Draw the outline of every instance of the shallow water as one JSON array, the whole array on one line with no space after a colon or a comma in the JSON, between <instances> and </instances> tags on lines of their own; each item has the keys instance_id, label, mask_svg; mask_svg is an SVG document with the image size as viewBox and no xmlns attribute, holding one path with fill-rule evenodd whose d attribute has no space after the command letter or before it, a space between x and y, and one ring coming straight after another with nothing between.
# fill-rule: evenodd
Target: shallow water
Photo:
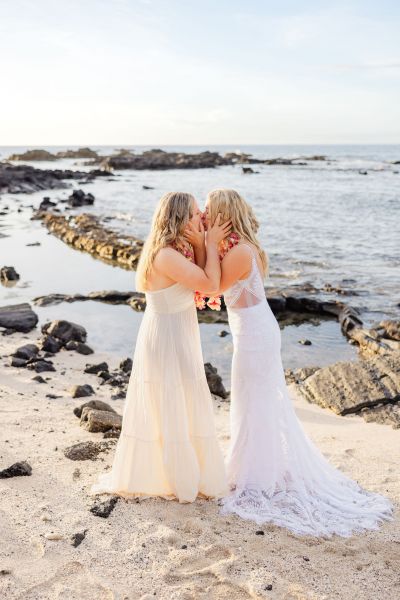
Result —
<instances>
[{"instance_id":1,"label":"shallow water","mask_svg":"<svg viewBox=\"0 0 400 600\"><path fill-rule=\"evenodd\" d=\"M177 189L193 192L201 206L208 190L220 186L237 188L252 204L261 224L259 236L270 258L270 275L265 285L286 285L308 281L318 286L328 283L356 290L359 295L343 297L345 301L362 309L365 324L372 324L383 318L399 318L399 225L400 165L393 165L389 161L400 160L400 146L352 146L258 147L217 147L219 151L241 150L261 157L327 155L331 160L309 162L308 166L253 166L258 174L242 175L240 166L184 171L125 171L116 173L112 181L98 180L83 187L97 197L94 206L79 209L113 217L111 226L141 238L146 237L155 204L165 191ZM21 280L12 288L0 287L0 305L31 301L33 297L50 293L83 293L105 289L134 290L134 273L105 264L71 248L47 232L40 222L30 220L31 209L25 208L18 214L18 207L38 206L44 195L52 199L68 197L69 190L54 190L30 195L4 195L0 197L0 208L9 205L10 215L0 217L0 265L13 265L21 275ZM80 302L43 308L35 307L41 321L59 317L75 320L88 328L88 342L94 349L110 351L121 357L132 354L139 324L142 316L125 306L110 306L96 302ZM341 335L336 321L324 321L317 326L310 323L285 328L282 333L282 356L285 367L328 364L336 360L354 358L356 352ZM217 366L228 380L231 349L231 337L219 338L218 333L226 325L201 325L205 358ZM30 164L45 168L82 168L81 161L63 160L58 162ZM0 148L0 158L7 156L15 149ZM300 345L298 339L311 339L312 346ZM39 240L42 246L25 246ZM143 190L143 185L153 186L154 190ZM198 151L204 148L196 147L184 151ZM367 170L369 175L361 175L358 170Z\"/></svg>"}]
</instances>

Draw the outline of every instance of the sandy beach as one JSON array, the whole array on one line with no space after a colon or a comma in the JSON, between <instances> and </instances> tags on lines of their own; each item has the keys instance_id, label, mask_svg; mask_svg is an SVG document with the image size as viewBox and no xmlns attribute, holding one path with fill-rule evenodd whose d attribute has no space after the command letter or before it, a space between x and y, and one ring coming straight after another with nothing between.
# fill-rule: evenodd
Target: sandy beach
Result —
<instances>
[{"instance_id":1,"label":"sandy beach","mask_svg":"<svg viewBox=\"0 0 400 600\"><path fill-rule=\"evenodd\" d=\"M72 411L87 399L71 397L70 389L74 384L91 383L98 399L109 401L121 415L124 399L110 401L110 389L97 385L97 376L82 373L86 364L109 360L110 368L117 365L116 357L98 353L86 356L64 350L52 358L57 371L42 374L48 384L32 381L35 372L7 366L9 354L22 344L36 341L38 332L34 330L27 334L18 333L0 337L0 406L2 418L1 439L1 465L5 468L18 461L26 460L32 467L32 476L1 479L0 484L1 535L0 596L6 599L100 599L130 600L156 598L182 600L232 598L319 599L396 599L400 592L400 522L397 509L400 500L398 431L387 426L366 422L358 416L341 417L306 402L290 387L297 413L306 431L330 461L367 488L388 495L396 505L396 520L383 524L379 530L342 538L320 539L295 536L273 525L258 526L235 517L221 517L215 502L202 500L187 504L158 499L148 499L140 501L120 499L107 519L96 516L89 511L95 499L87 494L97 475L111 466L115 440L108 440L109 450L99 454L97 460L73 461L63 456L64 449L79 442L102 440L102 434L85 431ZM215 412L220 442L225 452L229 438L229 401L215 401ZM76 548L72 543L72 535L85 532L85 538ZM55 394L56 398L47 398L45 394Z\"/></svg>"}]
</instances>

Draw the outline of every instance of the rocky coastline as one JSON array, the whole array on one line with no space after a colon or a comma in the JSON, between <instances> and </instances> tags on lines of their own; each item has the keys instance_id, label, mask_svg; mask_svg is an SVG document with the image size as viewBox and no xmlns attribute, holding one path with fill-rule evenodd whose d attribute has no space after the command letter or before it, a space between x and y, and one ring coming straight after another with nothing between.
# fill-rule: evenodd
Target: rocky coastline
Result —
<instances>
[{"instance_id":1,"label":"rocky coastline","mask_svg":"<svg viewBox=\"0 0 400 600\"><path fill-rule=\"evenodd\" d=\"M305 166L310 162L327 160L327 156L321 155L304 156L297 158L287 158L283 157L258 159L249 154L238 152L229 152L222 155L217 152L207 151L196 153L170 152L157 148L137 153L128 149L120 149L113 154L104 156L89 148L82 148L75 150L60 151L54 154L42 149L33 149L21 154L13 154L8 157L8 161L56 161L63 158L90 159L83 164L91 166L97 166L102 170L108 171L129 169L136 170L198 169L240 164L253 165L263 165ZM246 172L253 172L251 168Z\"/></svg>"},{"instance_id":2,"label":"rocky coastline","mask_svg":"<svg viewBox=\"0 0 400 600\"><path fill-rule=\"evenodd\" d=\"M400 427L400 338L398 321L384 321L371 329L365 327L359 310L347 302L348 298L358 294L352 287L335 287L328 283L320 290L310 283L282 288L266 288L266 298L282 327L317 318L337 319L343 336L358 348L359 360L355 362L339 362L325 367L305 366L301 369L286 371L287 380L295 384L302 395L308 400L342 415L354 412L367 419L389 424L396 428ZM96 202L94 196L76 188L67 200L53 201L46 196L30 218L41 221L48 231L73 248L88 253L95 258L128 270L136 270L144 241L133 236L123 235L107 226L107 219L88 213L70 214L66 211ZM103 165L101 169L89 172L36 169L28 166L0 163L0 190L14 193L21 191L28 193L40 189L64 186L66 181L73 180L83 183L108 174ZM52 370L51 357L64 348L83 354L93 354L82 333L81 339L71 339L65 344L51 334L38 342L35 349L28 349L28 356L15 355L11 357L11 367ZM143 312L146 308L145 295L133 291L102 290L85 294L53 294L32 298L32 304L43 307L64 302L93 301L128 305L135 311ZM30 332L36 328L39 318L28 303L0 307L0 324L3 336ZM198 311L200 323L228 323L224 303L221 311ZM154 150L140 156L146 160L179 161L178 154ZM189 164L195 158L203 164L221 164L216 153L207 152L196 155L186 155ZM2 283L20 277L12 266L0 265ZM250 156L231 154L223 158L231 164L251 160ZM117 159L132 161L132 152L120 150ZM126 379L117 376L122 387L119 393L123 395L126 390ZM93 152L89 149L82 149L80 156L85 158ZM313 156L312 160L325 160L324 156ZM80 328L78 324L69 324L71 328ZM213 368L210 364L209 373L211 378Z\"/></svg>"},{"instance_id":3,"label":"rocky coastline","mask_svg":"<svg viewBox=\"0 0 400 600\"><path fill-rule=\"evenodd\" d=\"M9 193L7 194L30 193L43 190L66 188L68 186L67 181L78 181L82 183L88 183L92 181L97 177L106 177L110 175L102 169L95 169L89 172L55 169L41 169L26 165L15 165L5 162L0 162L0 194Z\"/></svg>"}]
</instances>

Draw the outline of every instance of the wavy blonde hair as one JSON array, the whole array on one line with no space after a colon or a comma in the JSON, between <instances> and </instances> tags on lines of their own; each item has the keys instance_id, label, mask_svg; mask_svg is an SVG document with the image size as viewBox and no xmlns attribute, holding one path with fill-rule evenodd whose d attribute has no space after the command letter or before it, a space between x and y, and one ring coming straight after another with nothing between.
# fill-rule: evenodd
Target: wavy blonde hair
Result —
<instances>
[{"instance_id":1,"label":"wavy blonde hair","mask_svg":"<svg viewBox=\"0 0 400 600\"><path fill-rule=\"evenodd\" d=\"M162 196L158 204L154 213L150 232L146 240L142 250L137 269L136 278L136 286L139 291L146 291L147 280L152 269L154 260L159 250L170 245L175 242L180 242L185 228L187 224L193 215L195 198L191 194L182 192L168 192Z\"/></svg>"},{"instance_id":2,"label":"wavy blonde hair","mask_svg":"<svg viewBox=\"0 0 400 600\"><path fill-rule=\"evenodd\" d=\"M264 278L268 274L269 266L268 258L261 246L256 236L259 227L259 223L251 207L238 192L232 189L222 189L216 189L208 193L207 198L208 211L211 224L214 223L218 213L221 213L221 223L231 218L232 226L232 231L237 233L242 239L246 240L255 246L259 253L262 264Z\"/></svg>"}]
</instances>

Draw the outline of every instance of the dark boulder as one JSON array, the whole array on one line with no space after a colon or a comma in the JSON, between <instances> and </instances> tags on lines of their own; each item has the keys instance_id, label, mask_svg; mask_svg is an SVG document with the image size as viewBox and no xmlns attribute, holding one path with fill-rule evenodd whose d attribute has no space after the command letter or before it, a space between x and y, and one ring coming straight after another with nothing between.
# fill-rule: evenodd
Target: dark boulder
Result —
<instances>
[{"instance_id":1,"label":"dark boulder","mask_svg":"<svg viewBox=\"0 0 400 600\"><path fill-rule=\"evenodd\" d=\"M84 385L76 385L71 388L71 394L73 398L76 398L89 396L94 394L95 392L91 385L87 384L82 384Z\"/></svg>"},{"instance_id":2,"label":"dark boulder","mask_svg":"<svg viewBox=\"0 0 400 600\"><path fill-rule=\"evenodd\" d=\"M22 359L29 360L36 356L38 354L39 350L38 346L34 344L26 344L16 349L11 355Z\"/></svg>"},{"instance_id":3,"label":"dark boulder","mask_svg":"<svg viewBox=\"0 0 400 600\"><path fill-rule=\"evenodd\" d=\"M87 364L84 370L84 373L94 374L98 374L101 371L108 371L109 369L108 365L105 361L97 364Z\"/></svg>"},{"instance_id":4,"label":"dark boulder","mask_svg":"<svg viewBox=\"0 0 400 600\"><path fill-rule=\"evenodd\" d=\"M13 464L9 467L1 471L0 472L0 478L4 479L6 478L10 478L18 476L30 476L32 473L32 468L30 464L25 461L21 461Z\"/></svg>"},{"instance_id":5,"label":"dark boulder","mask_svg":"<svg viewBox=\"0 0 400 600\"><path fill-rule=\"evenodd\" d=\"M72 340L84 343L86 342L87 333L84 327L82 326L66 320L54 320L43 325L41 329L42 333L52 336L66 343Z\"/></svg>"},{"instance_id":6,"label":"dark boulder","mask_svg":"<svg viewBox=\"0 0 400 600\"><path fill-rule=\"evenodd\" d=\"M38 316L32 310L28 303L20 303L22 304L11 305L0 307L0 327L26 333L35 328L38 322Z\"/></svg>"},{"instance_id":7,"label":"dark boulder","mask_svg":"<svg viewBox=\"0 0 400 600\"><path fill-rule=\"evenodd\" d=\"M17 272L13 266L5 266L0 269L0 280L1 282L5 282L16 281L20 279L20 275Z\"/></svg>"},{"instance_id":8,"label":"dark boulder","mask_svg":"<svg viewBox=\"0 0 400 600\"><path fill-rule=\"evenodd\" d=\"M34 370L38 373L44 372L47 371L56 371L56 370L52 362L42 359L40 359L33 362L29 362L27 365L27 368Z\"/></svg>"},{"instance_id":9,"label":"dark boulder","mask_svg":"<svg viewBox=\"0 0 400 600\"><path fill-rule=\"evenodd\" d=\"M205 363L204 366L207 380L210 391L214 394L224 399L228 398L228 395L223 384L221 376L218 373L216 368L211 365L211 363Z\"/></svg>"},{"instance_id":10,"label":"dark boulder","mask_svg":"<svg viewBox=\"0 0 400 600\"><path fill-rule=\"evenodd\" d=\"M73 340L69 340L65 345L65 350L75 351L79 353L84 355L88 355L94 353L93 349L88 346L87 344Z\"/></svg>"},{"instance_id":11,"label":"dark boulder","mask_svg":"<svg viewBox=\"0 0 400 600\"><path fill-rule=\"evenodd\" d=\"M119 366L120 369L126 373L130 374L133 366L133 362L131 358L129 357L125 358L127 359L122 360Z\"/></svg>"},{"instance_id":12,"label":"dark boulder","mask_svg":"<svg viewBox=\"0 0 400 600\"><path fill-rule=\"evenodd\" d=\"M58 204L55 202L51 201L49 197L44 197L39 206L39 210L46 210L49 208L55 207Z\"/></svg>"},{"instance_id":13,"label":"dark boulder","mask_svg":"<svg viewBox=\"0 0 400 600\"><path fill-rule=\"evenodd\" d=\"M51 335L45 335L39 342L40 346L43 351L50 352L54 354L58 352L61 348L63 344L64 343Z\"/></svg>"},{"instance_id":14,"label":"dark boulder","mask_svg":"<svg viewBox=\"0 0 400 600\"><path fill-rule=\"evenodd\" d=\"M84 403L80 406L74 408L73 412L76 417L81 418L83 409L87 408L100 411L108 411L116 414L116 411L107 403L103 401L99 400L91 400Z\"/></svg>"},{"instance_id":15,"label":"dark boulder","mask_svg":"<svg viewBox=\"0 0 400 600\"><path fill-rule=\"evenodd\" d=\"M74 190L72 194L68 198L68 202L70 206L74 207L78 207L86 205L93 205L95 198L92 193L85 193L83 190L79 189L78 190Z\"/></svg>"}]
</instances>

